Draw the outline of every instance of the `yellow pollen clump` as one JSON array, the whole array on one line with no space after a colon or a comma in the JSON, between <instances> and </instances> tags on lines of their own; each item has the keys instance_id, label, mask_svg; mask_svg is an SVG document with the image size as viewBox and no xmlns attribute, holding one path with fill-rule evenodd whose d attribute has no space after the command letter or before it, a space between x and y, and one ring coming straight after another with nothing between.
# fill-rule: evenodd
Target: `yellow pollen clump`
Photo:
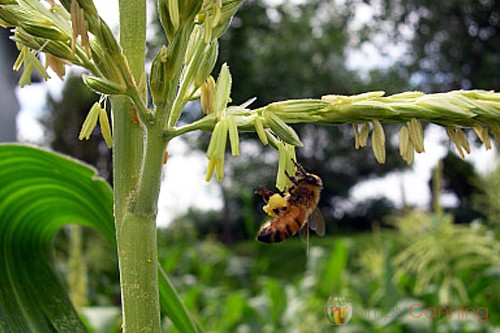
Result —
<instances>
[{"instance_id":1,"label":"yellow pollen clump","mask_svg":"<svg viewBox=\"0 0 500 333\"><path fill-rule=\"evenodd\" d=\"M276 215L275 210L283 208L287 206L287 203L284 197L277 193L274 193L269 199L267 205L264 206L263 209L267 214L271 216L275 216Z\"/></svg>"}]
</instances>

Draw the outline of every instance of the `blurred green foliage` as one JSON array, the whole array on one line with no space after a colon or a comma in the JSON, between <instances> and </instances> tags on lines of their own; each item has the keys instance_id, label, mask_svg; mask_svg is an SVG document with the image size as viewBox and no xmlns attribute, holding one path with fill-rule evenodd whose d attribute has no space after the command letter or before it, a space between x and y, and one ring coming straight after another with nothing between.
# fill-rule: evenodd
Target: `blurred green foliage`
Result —
<instances>
[{"instance_id":1,"label":"blurred green foliage","mask_svg":"<svg viewBox=\"0 0 500 333\"><path fill-rule=\"evenodd\" d=\"M489 174L484 177L483 181L482 192L480 193L476 193L472 198L474 208L485 216L488 225L495 228L498 235L500 228L500 204L499 206L500 198L500 165L497 165Z\"/></svg>"},{"instance_id":2,"label":"blurred green foliage","mask_svg":"<svg viewBox=\"0 0 500 333\"><path fill-rule=\"evenodd\" d=\"M390 219L397 229L392 230L382 229L374 233L333 235L323 238L311 237L311 254L306 258L304 242L296 237L278 245L262 245L253 241L241 242L229 248L220 243L216 237L199 238L188 223L180 223L160 232L159 239L161 246L160 262L173 278L189 309L195 313L200 323L208 331L229 332L328 332L333 328L323 312L329 296L343 296L351 298L354 310L352 318L344 327L336 327L336 331L345 332L488 332L500 325L500 320L494 314L499 312L500 296L500 242L492 236L491 229L477 224L467 226L451 224L450 216L438 217L421 211L410 211ZM487 321L470 314L464 319L441 318L429 319L420 312L428 307L459 307L488 308ZM165 332L175 332L167 323Z\"/></svg>"}]
</instances>

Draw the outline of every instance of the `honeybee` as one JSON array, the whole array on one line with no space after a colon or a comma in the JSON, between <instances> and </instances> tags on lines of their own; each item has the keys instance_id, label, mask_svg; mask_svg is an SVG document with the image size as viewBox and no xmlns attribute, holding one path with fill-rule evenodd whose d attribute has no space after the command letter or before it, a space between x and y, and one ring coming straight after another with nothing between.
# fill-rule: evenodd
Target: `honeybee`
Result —
<instances>
[{"instance_id":1,"label":"honeybee","mask_svg":"<svg viewBox=\"0 0 500 333\"><path fill-rule=\"evenodd\" d=\"M314 230L318 236L324 236L325 232L325 223L322 215L317 206L320 198L320 193L322 189L323 185L321 178L314 174L308 172L296 161L292 160L297 169L296 173L292 176L285 172L292 184L286 189L284 193L274 193L268 189L263 187L255 193L261 195L266 205L262 209L274 218L263 224L258 233L257 240L266 243L276 243L288 239L294 235L299 231L300 236L306 239L308 249L308 241L310 230Z\"/></svg>"}]
</instances>

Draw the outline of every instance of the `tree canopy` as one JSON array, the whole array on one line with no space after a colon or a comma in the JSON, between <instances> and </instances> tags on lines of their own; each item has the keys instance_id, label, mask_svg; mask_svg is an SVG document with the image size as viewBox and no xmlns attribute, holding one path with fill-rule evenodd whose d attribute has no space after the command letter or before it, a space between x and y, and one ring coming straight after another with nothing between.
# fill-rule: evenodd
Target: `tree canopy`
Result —
<instances>
[{"instance_id":1,"label":"tree canopy","mask_svg":"<svg viewBox=\"0 0 500 333\"><path fill-rule=\"evenodd\" d=\"M385 34L388 39L405 40L408 46L401 68L408 76L415 87L422 90L436 92L457 89L487 89L498 90L500 86L500 58L498 54L500 47L500 0L471 1L455 0L443 1L421 0L386 0L368 2L375 7L379 5L379 14L366 26L372 31Z\"/></svg>"}]
</instances>

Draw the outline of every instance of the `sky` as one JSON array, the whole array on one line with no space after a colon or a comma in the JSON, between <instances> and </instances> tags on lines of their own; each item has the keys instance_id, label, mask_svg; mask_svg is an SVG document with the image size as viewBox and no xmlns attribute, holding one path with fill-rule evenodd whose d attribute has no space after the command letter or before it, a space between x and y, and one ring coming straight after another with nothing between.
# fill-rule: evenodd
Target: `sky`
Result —
<instances>
[{"instance_id":1,"label":"sky","mask_svg":"<svg viewBox=\"0 0 500 333\"><path fill-rule=\"evenodd\" d=\"M164 171L163 181L160 195L158 224L165 227L177 216L186 212L189 207L196 207L202 209L218 209L222 207L222 202L220 192L220 187L213 179L208 183L204 181L207 161L203 153L198 151L190 152L188 147L181 139L174 139L169 145L169 159ZM442 145L443 140L448 142L444 129L437 126L429 126L425 133L425 153L415 155L415 160L410 170L403 172L392 173L381 179L367 181L359 184L350 191L351 200L360 200L374 197L385 196L401 207L404 190L404 196L408 204L424 208L430 203L430 192L428 185L432 169L440 158L444 157L449 149L455 150L452 145ZM61 90L62 82L53 74L52 78L44 85L39 84L16 89L21 108L17 121L20 141L29 142L41 142L43 138L43 132L37 120L44 105L47 91L57 98ZM370 69L365 67L367 54L371 59L379 59L373 63L388 67L393 59L388 59L379 54L375 48L368 45L355 52L350 59L348 66L354 69L365 70ZM480 173L485 174L492 170L495 164L496 156L495 150L486 151L484 146L472 147L472 153L465 158L474 164ZM101 15L111 27L116 26L118 11L117 0L94 0ZM367 18L366 8L359 11L359 19L363 20ZM442 198L445 204L453 204L454 198L446 196ZM400 158L400 156L388 156L388 158Z\"/></svg>"}]
</instances>

